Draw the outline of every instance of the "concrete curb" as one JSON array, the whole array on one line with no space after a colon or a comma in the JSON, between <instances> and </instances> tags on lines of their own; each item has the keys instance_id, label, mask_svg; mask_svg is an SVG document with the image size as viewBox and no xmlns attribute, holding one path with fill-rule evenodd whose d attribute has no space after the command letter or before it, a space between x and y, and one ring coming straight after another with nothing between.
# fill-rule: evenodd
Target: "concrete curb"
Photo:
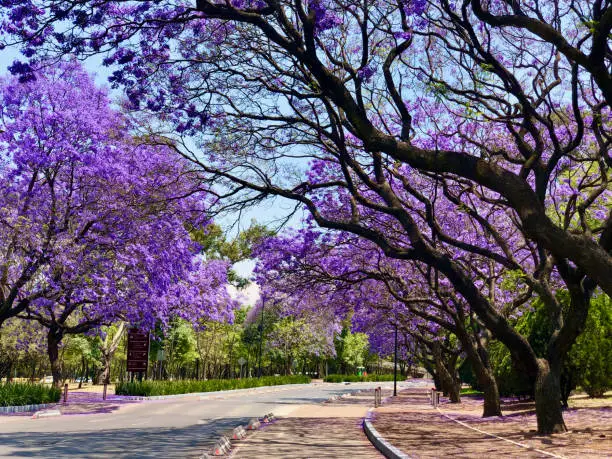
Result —
<instances>
[{"instance_id":1,"label":"concrete curb","mask_svg":"<svg viewBox=\"0 0 612 459\"><path fill-rule=\"evenodd\" d=\"M373 426L370 420L373 409L371 407L363 422L363 428L367 437L374 446L388 459L410 459L412 458L385 440Z\"/></svg>"},{"instance_id":2,"label":"concrete curb","mask_svg":"<svg viewBox=\"0 0 612 459\"><path fill-rule=\"evenodd\" d=\"M28 412L37 411L49 408L57 404L34 404L32 405L10 406L0 407L0 414L7 414Z\"/></svg>"},{"instance_id":3,"label":"concrete curb","mask_svg":"<svg viewBox=\"0 0 612 459\"><path fill-rule=\"evenodd\" d=\"M364 432L372 444L388 459L413 459L410 455L406 454L383 438L380 434L374 427L371 422L371 420L374 408L370 408L366 416L363 421L363 426ZM418 382L412 381L413 387L430 387L432 383L428 380L419 380ZM382 405L394 396L388 396L381 401Z\"/></svg>"},{"instance_id":4,"label":"concrete curb","mask_svg":"<svg viewBox=\"0 0 612 459\"><path fill-rule=\"evenodd\" d=\"M32 417L32 419L36 419L43 418L61 416L62 414L60 410L59 409L55 409L53 410L49 410L37 411Z\"/></svg>"}]
</instances>

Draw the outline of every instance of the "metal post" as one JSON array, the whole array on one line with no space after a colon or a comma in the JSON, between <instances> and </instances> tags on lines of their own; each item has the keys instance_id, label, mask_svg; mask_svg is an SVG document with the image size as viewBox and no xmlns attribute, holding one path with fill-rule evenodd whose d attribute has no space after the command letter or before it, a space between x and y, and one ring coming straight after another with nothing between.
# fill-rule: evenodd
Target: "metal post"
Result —
<instances>
[{"instance_id":1,"label":"metal post","mask_svg":"<svg viewBox=\"0 0 612 459\"><path fill-rule=\"evenodd\" d=\"M103 389L103 400L106 400L107 396L107 384L108 383L104 382Z\"/></svg>"},{"instance_id":2,"label":"metal post","mask_svg":"<svg viewBox=\"0 0 612 459\"><path fill-rule=\"evenodd\" d=\"M394 348L394 389L393 396L397 396L397 368L398 346L398 327L396 322L395 327Z\"/></svg>"},{"instance_id":3,"label":"metal post","mask_svg":"<svg viewBox=\"0 0 612 459\"><path fill-rule=\"evenodd\" d=\"M68 391L68 384L67 382L64 386L63 402L64 404L67 403Z\"/></svg>"}]
</instances>

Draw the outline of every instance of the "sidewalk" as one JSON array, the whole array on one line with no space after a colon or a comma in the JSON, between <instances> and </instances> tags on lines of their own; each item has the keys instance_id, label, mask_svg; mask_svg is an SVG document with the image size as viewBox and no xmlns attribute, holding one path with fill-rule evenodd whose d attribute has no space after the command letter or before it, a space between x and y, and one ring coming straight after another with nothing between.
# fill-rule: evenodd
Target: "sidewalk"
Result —
<instances>
[{"instance_id":1,"label":"sidewalk","mask_svg":"<svg viewBox=\"0 0 612 459\"><path fill-rule=\"evenodd\" d=\"M266 425L243 441L238 442L229 457L247 459L256 458L289 458L293 459L332 458L361 459L379 459L383 457L368 440L363 432L362 421L374 401L373 389L362 393L322 404L302 405L291 411L287 411L282 418L271 424ZM383 396L388 396L392 392L383 390Z\"/></svg>"},{"instance_id":2,"label":"sidewalk","mask_svg":"<svg viewBox=\"0 0 612 459\"><path fill-rule=\"evenodd\" d=\"M427 389L410 389L399 393L398 397L389 399L387 403L373 412L373 425L386 440L410 456L421 458L451 457L455 458L500 457L525 458L597 458L612 457L612 409L604 407L567 410L564 414L570 432L551 436L537 436L536 431L536 421L533 409L509 400L502 404L503 417L482 419L482 399L464 397L460 405L451 404L443 399L439 411L430 407ZM510 441L493 437L486 434L492 434ZM524 449L516 443L530 447Z\"/></svg>"}]
</instances>

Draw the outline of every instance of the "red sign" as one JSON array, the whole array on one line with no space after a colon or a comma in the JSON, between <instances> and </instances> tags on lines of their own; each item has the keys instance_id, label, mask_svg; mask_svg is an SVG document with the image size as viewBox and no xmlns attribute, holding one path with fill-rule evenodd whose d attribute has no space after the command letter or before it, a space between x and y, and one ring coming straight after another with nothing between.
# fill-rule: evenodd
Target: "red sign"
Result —
<instances>
[{"instance_id":1,"label":"red sign","mask_svg":"<svg viewBox=\"0 0 612 459\"><path fill-rule=\"evenodd\" d=\"M149 333L138 330L140 329L133 328L128 331L127 362L127 372L146 372L148 367L149 337Z\"/></svg>"}]
</instances>

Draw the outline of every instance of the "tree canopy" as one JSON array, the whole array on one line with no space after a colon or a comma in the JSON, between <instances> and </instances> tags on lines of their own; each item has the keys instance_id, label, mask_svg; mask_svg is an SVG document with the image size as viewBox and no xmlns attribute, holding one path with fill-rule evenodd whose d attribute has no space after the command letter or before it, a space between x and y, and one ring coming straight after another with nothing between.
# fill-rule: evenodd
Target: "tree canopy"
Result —
<instances>
[{"instance_id":1,"label":"tree canopy","mask_svg":"<svg viewBox=\"0 0 612 459\"><path fill-rule=\"evenodd\" d=\"M104 53L104 64L112 68L111 84L125 91L128 109L156 119L141 128L151 148L165 147L190 160L216 209L239 211L270 196L283 197L308 210L312 223L372 243L375 253L426 273L454 309L469 308L480 324L505 345L536 386L537 427L542 434L566 430L558 403L561 363L585 325L592 296L597 288L612 295L612 214L610 208L610 104L612 96L608 39L612 26L612 6L609 2L468 0L461 2L417 0L350 2L343 0L147 1L19 0L2 2L3 44L20 46L24 57L9 68L23 82L32 82L38 71L71 54L81 58ZM552 322L545 355L539 357L507 312L519 308L538 296ZM569 293L569 307L563 307L556 294L560 288ZM514 276L517 289L503 289L505 278Z\"/></svg>"}]
</instances>

